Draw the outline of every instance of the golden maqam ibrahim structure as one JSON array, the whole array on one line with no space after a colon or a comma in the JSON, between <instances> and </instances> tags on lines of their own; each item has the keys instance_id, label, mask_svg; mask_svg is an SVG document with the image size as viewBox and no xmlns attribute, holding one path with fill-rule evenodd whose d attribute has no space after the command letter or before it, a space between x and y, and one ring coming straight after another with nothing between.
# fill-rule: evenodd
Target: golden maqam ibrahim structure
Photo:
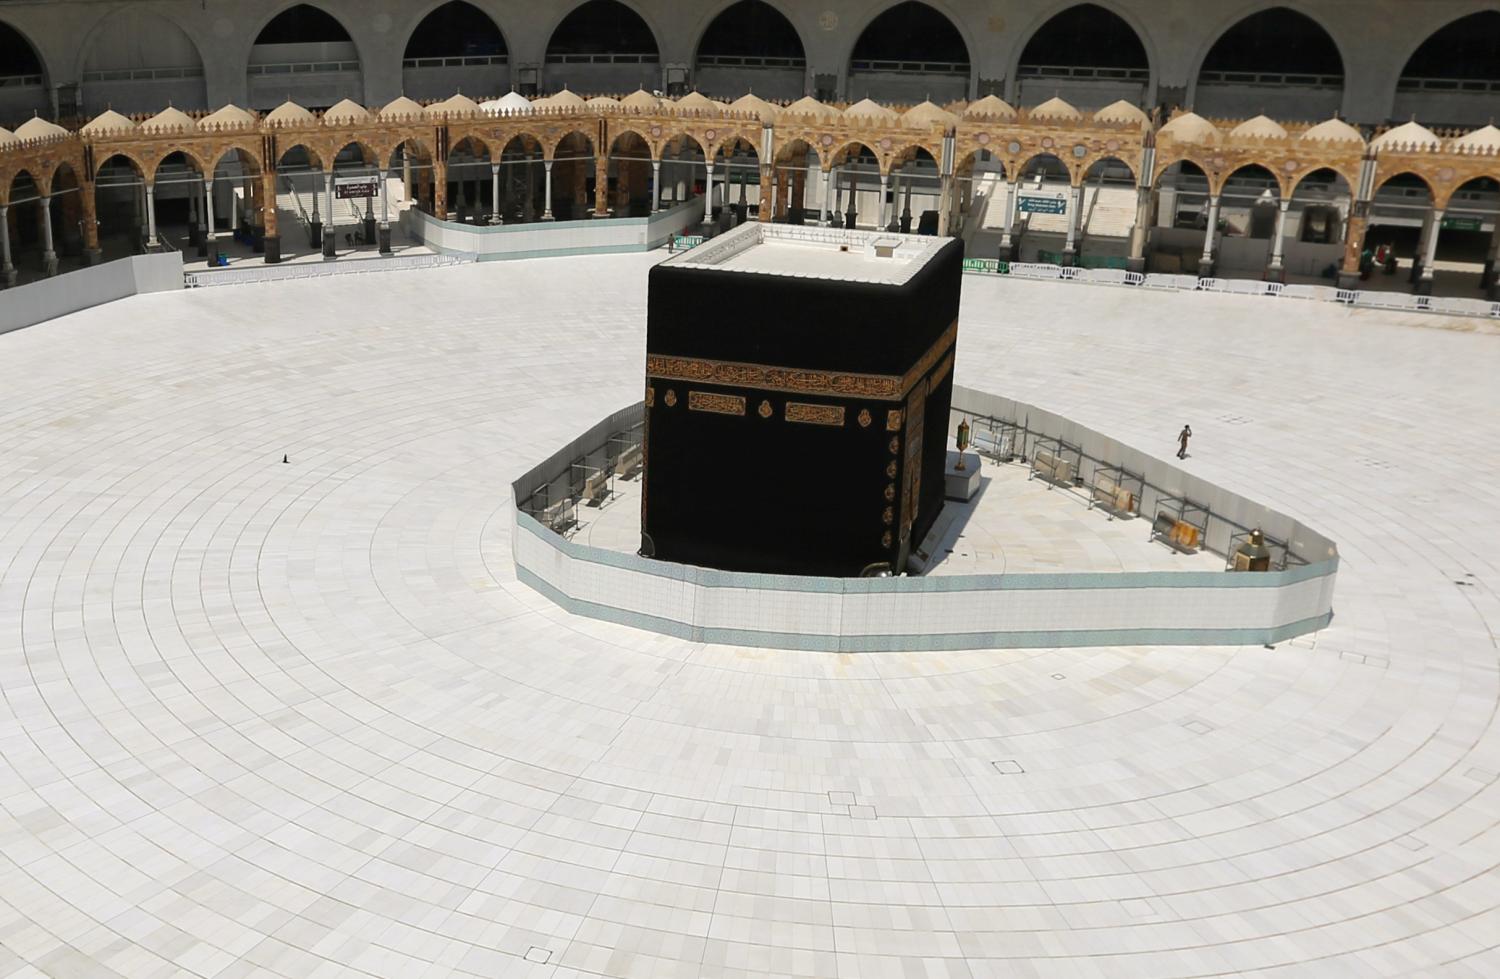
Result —
<instances>
[{"instance_id":1,"label":"golden maqam ibrahim structure","mask_svg":"<svg viewBox=\"0 0 1500 979\"><path fill-rule=\"evenodd\" d=\"M1266 271L1281 273L1282 229L1293 196L1311 174L1347 184L1340 279L1357 276L1372 200L1393 179L1427 201L1414 278L1419 290L1430 289L1438 231L1455 192L1477 178L1500 180L1500 131L1490 125L1470 132L1432 132L1414 121L1369 135L1336 118L1317 124L1283 123L1261 116L1242 121L1207 119L1187 111L1156 119L1124 101L1087 113L1056 97L1030 109L1016 109L995 96L945 105L824 104L808 96L783 106L749 95L727 104L693 93L672 101L641 90L620 98L586 99L567 91L532 101L515 93L482 104L462 95L424 105L404 97L376 110L345 101L318 113L289 102L262 115L229 105L214 112L191 114L170 107L147 118L106 111L74 132L37 117L0 136L0 212L5 270L11 271L11 210L37 208L44 261L56 269L53 223L79 228L85 261L99 257L100 198L106 172L135 176L137 214L148 246L157 239L154 185L167 162L196 177L196 223L213 227L214 182L235 181L245 227L270 263L280 260L276 175L291 159L324 175L327 207L338 170L403 176L415 205L439 218L449 215L452 158L489 160L498 176L500 160L526 160L544 172L539 221L560 216L605 218L628 202L632 188L649 182L654 205L663 162L691 163L707 182L709 197L734 167L758 169L758 220L829 221L830 186L840 168L856 164L878 173L882 191L912 165L926 166L940 182L937 234L953 232L968 208L976 165L1002 172L1007 183L1001 258L1007 258L1020 178L1043 160L1077 195L1091 169L1103 164L1129 170L1138 194L1127 259L1140 268L1165 171L1196 173L1207 183L1207 218L1200 272L1212 270L1220 195L1230 177L1249 168L1271 176L1279 208ZM802 214L806 183L822 177L821 210ZM1064 263L1072 258L1078 207L1070 207ZM392 214L369 214L386 248Z\"/></svg>"}]
</instances>

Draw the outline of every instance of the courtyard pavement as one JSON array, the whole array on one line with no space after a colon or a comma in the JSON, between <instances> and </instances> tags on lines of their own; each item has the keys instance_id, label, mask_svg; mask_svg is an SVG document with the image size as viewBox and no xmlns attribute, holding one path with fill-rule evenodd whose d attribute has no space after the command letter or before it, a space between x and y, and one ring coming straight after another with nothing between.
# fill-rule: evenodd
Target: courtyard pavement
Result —
<instances>
[{"instance_id":1,"label":"courtyard pavement","mask_svg":"<svg viewBox=\"0 0 1500 979\"><path fill-rule=\"evenodd\" d=\"M1491 325L1306 302L966 277L956 380L1046 407L1166 458L1184 421L1195 431L1188 469L1317 526L1342 550L1332 626L1275 648L1149 647L836 655L695 644L567 615L515 581L508 536L508 482L642 389L647 255L495 264L145 295L0 337L0 976L859 977L1495 976L1500 973L1500 337Z\"/></svg>"}]
</instances>

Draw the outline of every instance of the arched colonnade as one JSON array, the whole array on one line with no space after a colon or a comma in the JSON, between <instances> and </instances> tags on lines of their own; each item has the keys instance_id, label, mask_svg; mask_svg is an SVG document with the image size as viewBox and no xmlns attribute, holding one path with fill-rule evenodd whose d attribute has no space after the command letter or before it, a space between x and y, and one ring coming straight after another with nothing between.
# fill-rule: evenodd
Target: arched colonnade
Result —
<instances>
[{"instance_id":1,"label":"arched colonnade","mask_svg":"<svg viewBox=\"0 0 1500 979\"><path fill-rule=\"evenodd\" d=\"M213 184L227 179L243 189L243 220L270 262L279 260L278 177L292 170L322 181L323 214L331 213L333 176L344 167L404 181L424 211L449 216L450 158L456 146L469 167L488 164L495 182L490 205L499 212L501 169L515 162L544 172L540 219L553 218L553 202L567 201L598 219L622 212L645 185L654 211L663 197L663 167L688 168L704 177L708 196L730 206L729 175L736 166L758 177L758 219L847 224L857 191L875 195L878 227L911 227L910 205L901 208L902 184L926 186L939 202L937 234L955 233L963 227L980 167L1005 183L1002 258L1007 254L1023 177L1042 166L1071 193L1064 262L1072 261L1084 186L1105 167L1129 178L1136 195L1136 217L1129 234L1129 262L1140 267L1164 181L1181 172L1199 182L1209 210L1200 272L1212 272L1218 245L1216 214L1226 188L1252 171L1280 208L1266 273L1279 273L1282 220L1304 179L1332 175L1350 190L1340 221L1344 277L1359 273L1366 227L1393 177L1410 174L1431 192L1413 278L1430 287L1435 242L1455 191L1478 180L1500 180L1500 132L1438 136L1412 123L1367 140L1337 119L1311 127L1259 118L1233 126L1182 113L1160 127L1129 106L1088 116L1059 101L1019 111L992 97L948 110L927 104L903 111L866 102L845 108L804 99L785 107L758 102L733 109L698 97L645 105L535 105L524 111L488 111L453 100L426 108L410 102L373 113L356 107L322 114L286 109L225 123L222 112L198 120L181 113L155 125L97 119L82 131L21 132L0 146L0 208L14 209L33 200L50 216L52 198L63 196L85 257L99 254L100 196L133 173L141 186L147 240L154 238L152 196L167 160L179 180L199 181L203 200L189 203L195 225L214 226ZM823 183L817 214L803 205L809 183ZM390 213L365 217L388 233Z\"/></svg>"}]
</instances>

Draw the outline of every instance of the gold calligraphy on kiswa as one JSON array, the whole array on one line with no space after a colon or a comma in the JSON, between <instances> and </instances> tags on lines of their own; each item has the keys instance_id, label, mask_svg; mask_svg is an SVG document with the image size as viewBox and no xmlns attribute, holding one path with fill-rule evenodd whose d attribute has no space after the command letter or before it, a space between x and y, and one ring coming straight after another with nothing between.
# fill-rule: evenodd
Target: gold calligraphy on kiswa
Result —
<instances>
[{"instance_id":1,"label":"gold calligraphy on kiswa","mask_svg":"<svg viewBox=\"0 0 1500 979\"><path fill-rule=\"evenodd\" d=\"M688 406L690 411L706 412L733 415L745 415L746 399L742 396L711 392L693 391L689 392Z\"/></svg>"},{"instance_id":2,"label":"gold calligraphy on kiswa","mask_svg":"<svg viewBox=\"0 0 1500 979\"><path fill-rule=\"evenodd\" d=\"M819 405L789 402L785 406L784 414L786 421L834 426L843 426L845 419L845 407L837 405Z\"/></svg>"}]
</instances>

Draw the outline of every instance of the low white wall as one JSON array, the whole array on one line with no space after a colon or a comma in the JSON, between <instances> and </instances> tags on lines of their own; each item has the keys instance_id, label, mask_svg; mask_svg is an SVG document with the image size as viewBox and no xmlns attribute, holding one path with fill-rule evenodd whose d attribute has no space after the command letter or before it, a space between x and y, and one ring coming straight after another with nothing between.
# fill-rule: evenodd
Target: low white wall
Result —
<instances>
[{"instance_id":1,"label":"low white wall","mask_svg":"<svg viewBox=\"0 0 1500 979\"><path fill-rule=\"evenodd\" d=\"M139 294L183 289L184 283L181 253L171 252L130 257L67 273L0 293L0 333L8 332L97 305Z\"/></svg>"},{"instance_id":2,"label":"low white wall","mask_svg":"<svg viewBox=\"0 0 1500 979\"><path fill-rule=\"evenodd\" d=\"M403 212L401 220L405 233L439 252L478 261L490 261L650 250L666 244L675 234L695 233L702 221L704 201L701 196L649 217L543 222L494 226L462 224L440 220L412 207Z\"/></svg>"},{"instance_id":3,"label":"low white wall","mask_svg":"<svg viewBox=\"0 0 1500 979\"><path fill-rule=\"evenodd\" d=\"M1177 572L1016 574L866 579L744 574L657 561L568 541L513 505L512 548L519 579L572 613L698 641L843 652L1063 646L1273 643L1320 628L1330 620L1337 553L1330 541L1290 519L1182 472L1175 467L1029 405L955 387L955 407L1009 417L1018 410L1031 426L1029 432L1061 435L1146 473L1150 481L1187 493L1237 521L1286 533L1309 563L1267 573ZM524 499L581 455L640 418L637 404L611 415L513 484L514 499ZM1227 541L1228 530L1212 527L1210 537Z\"/></svg>"}]
</instances>

